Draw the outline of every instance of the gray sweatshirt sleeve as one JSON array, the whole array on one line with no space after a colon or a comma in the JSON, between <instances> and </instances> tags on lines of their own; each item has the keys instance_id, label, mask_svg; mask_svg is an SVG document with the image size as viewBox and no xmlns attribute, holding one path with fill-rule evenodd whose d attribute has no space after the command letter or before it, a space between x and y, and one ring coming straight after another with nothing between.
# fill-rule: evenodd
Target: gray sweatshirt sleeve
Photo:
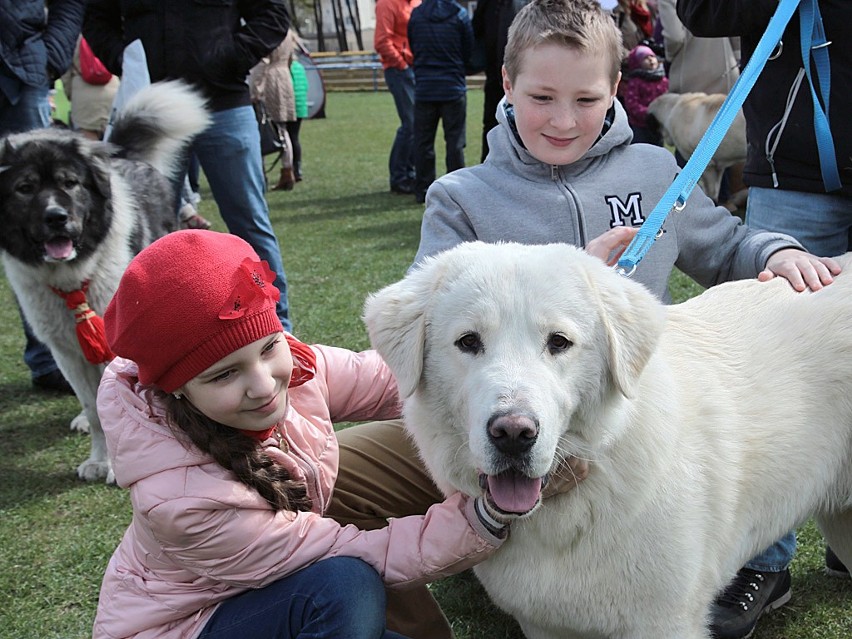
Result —
<instances>
[{"instance_id":1,"label":"gray sweatshirt sleeve","mask_svg":"<svg viewBox=\"0 0 852 639\"><path fill-rule=\"evenodd\" d=\"M749 228L738 217L731 214L724 207L716 206L700 189L696 189L691 195L683 212L671 212L667 221L672 223L669 229L677 234L679 253L676 266L703 286L708 287L730 280L753 278L765 268L766 262L773 253L786 248L804 249L793 237L784 234Z\"/></svg>"},{"instance_id":2,"label":"gray sweatshirt sleeve","mask_svg":"<svg viewBox=\"0 0 852 639\"><path fill-rule=\"evenodd\" d=\"M461 205L452 197L443 184L437 181L429 189L426 200L426 207L422 220L419 247L412 266L417 265L425 258L451 248L463 242L474 241L478 239L472 223Z\"/></svg>"}]
</instances>

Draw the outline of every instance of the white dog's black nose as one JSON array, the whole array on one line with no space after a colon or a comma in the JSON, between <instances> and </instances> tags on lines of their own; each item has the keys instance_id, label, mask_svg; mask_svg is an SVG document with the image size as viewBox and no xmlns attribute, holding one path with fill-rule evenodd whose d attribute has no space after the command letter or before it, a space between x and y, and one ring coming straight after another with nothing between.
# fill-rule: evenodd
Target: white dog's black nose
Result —
<instances>
[{"instance_id":1,"label":"white dog's black nose","mask_svg":"<svg viewBox=\"0 0 852 639\"><path fill-rule=\"evenodd\" d=\"M535 443L538 433L538 422L529 415L519 414L502 414L492 416L488 423L488 435L490 440L499 451L508 455L517 455L529 451Z\"/></svg>"}]
</instances>

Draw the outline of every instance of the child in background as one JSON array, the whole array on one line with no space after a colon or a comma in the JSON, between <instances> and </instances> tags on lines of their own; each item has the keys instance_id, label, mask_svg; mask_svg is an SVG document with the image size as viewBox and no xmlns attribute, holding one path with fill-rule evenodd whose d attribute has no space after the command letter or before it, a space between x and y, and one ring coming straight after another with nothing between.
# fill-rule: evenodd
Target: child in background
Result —
<instances>
[{"instance_id":1,"label":"child in background","mask_svg":"<svg viewBox=\"0 0 852 639\"><path fill-rule=\"evenodd\" d=\"M294 55L290 64L290 68L295 100L296 120L286 122L286 128L289 135L292 147L294 177L296 182L302 181L303 177L302 170L302 149L299 138L300 129L302 121L308 117L308 80L306 72L297 55Z\"/></svg>"},{"instance_id":2,"label":"child in background","mask_svg":"<svg viewBox=\"0 0 852 639\"><path fill-rule=\"evenodd\" d=\"M662 146L663 142L660 131L649 129L647 125L648 107L654 99L667 92L668 88L668 82L663 65L650 47L643 45L637 45L630 53L627 59L627 75L623 92L624 104L628 117L628 122L633 132L633 143L646 143Z\"/></svg>"},{"instance_id":3,"label":"child in background","mask_svg":"<svg viewBox=\"0 0 852 639\"><path fill-rule=\"evenodd\" d=\"M117 483L130 489L134 516L105 573L93 633L94 638L144 636L252 639L299 637L370 639L401 637L385 630L385 595L382 583L410 586L463 570L488 556L509 533L483 497L451 496L424 515L393 519L381 530L363 531L325 517L338 471L338 444L331 422L400 417L400 399L393 375L376 353L305 345L284 332L275 308L279 293L272 285L274 274L245 241L231 234L188 230L173 232L149 246L132 261L103 317L108 340L117 357L106 369L97 402Z\"/></svg>"}]
</instances>

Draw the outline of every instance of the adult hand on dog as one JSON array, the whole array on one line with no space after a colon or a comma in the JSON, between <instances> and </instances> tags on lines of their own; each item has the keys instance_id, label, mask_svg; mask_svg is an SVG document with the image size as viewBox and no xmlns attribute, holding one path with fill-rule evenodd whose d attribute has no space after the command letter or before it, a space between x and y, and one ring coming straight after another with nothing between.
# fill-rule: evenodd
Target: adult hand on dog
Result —
<instances>
[{"instance_id":1,"label":"adult hand on dog","mask_svg":"<svg viewBox=\"0 0 852 639\"><path fill-rule=\"evenodd\" d=\"M804 251L790 248L780 250L772 254L767 261L765 269L758 276L758 280L764 282L779 276L786 278L795 290L801 292L809 288L813 291L819 290L833 282L833 277L841 273L841 267L838 262L831 258L818 257Z\"/></svg>"},{"instance_id":2,"label":"adult hand on dog","mask_svg":"<svg viewBox=\"0 0 852 639\"><path fill-rule=\"evenodd\" d=\"M589 475L589 461L571 456L561 462L557 470L549 475L549 479L542 492L542 499L546 499L552 496L563 493L568 492L573 489Z\"/></svg>"},{"instance_id":3,"label":"adult hand on dog","mask_svg":"<svg viewBox=\"0 0 852 639\"><path fill-rule=\"evenodd\" d=\"M607 265L611 266L615 265L630 243L638 231L640 227L615 227L588 242L585 247L585 251L590 254L603 260Z\"/></svg>"}]
</instances>

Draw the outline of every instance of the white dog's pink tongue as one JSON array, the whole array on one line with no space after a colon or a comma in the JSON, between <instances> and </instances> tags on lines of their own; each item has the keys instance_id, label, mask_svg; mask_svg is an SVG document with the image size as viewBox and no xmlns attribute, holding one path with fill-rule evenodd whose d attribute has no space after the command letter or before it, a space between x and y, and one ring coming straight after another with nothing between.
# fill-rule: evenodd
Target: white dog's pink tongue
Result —
<instances>
[{"instance_id":1,"label":"white dog's pink tongue","mask_svg":"<svg viewBox=\"0 0 852 639\"><path fill-rule=\"evenodd\" d=\"M66 259L72 254L73 248L73 242L69 239L65 239L63 240L55 240L45 243L45 250L50 258L59 260Z\"/></svg>"},{"instance_id":2,"label":"white dog's pink tongue","mask_svg":"<svg viewBox=\"0 0 852 639\"><path fill-rule=\"evenodd\" d=\"M489 492L496 506L503 512L523 514L533 509L537 503L541 492L542 484L541 478L530 478L515 472L505 472L498 475L489 475L487 479Z\"/></svg>"}]
</instances>

